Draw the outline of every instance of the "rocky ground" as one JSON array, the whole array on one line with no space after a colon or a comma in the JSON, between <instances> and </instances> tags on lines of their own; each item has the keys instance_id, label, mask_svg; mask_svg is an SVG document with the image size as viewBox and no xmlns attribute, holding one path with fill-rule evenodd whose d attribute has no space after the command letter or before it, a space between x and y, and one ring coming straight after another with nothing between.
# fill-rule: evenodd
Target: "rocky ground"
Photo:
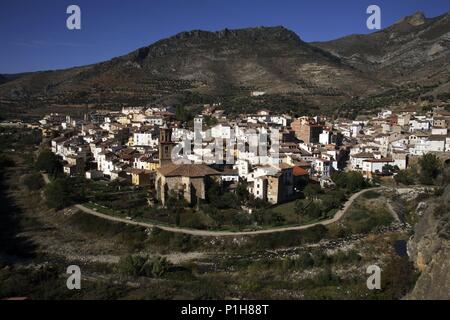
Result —
<instances>
[{"instance_id":1,"label":"rocky ground","mask_svg":"<svg viewBox=\"0 0 450 320\"><path fill-rule=\"evenodd\" d=\"M450 192L450 186L448 186L441 197L432 202L420 202L416 210L421 216L414 229L414 234L408 243L408 249L410 257L415 263L421 273L412 292L407 295L406 299L450 299Z\"/></svg>"}]
</instances>

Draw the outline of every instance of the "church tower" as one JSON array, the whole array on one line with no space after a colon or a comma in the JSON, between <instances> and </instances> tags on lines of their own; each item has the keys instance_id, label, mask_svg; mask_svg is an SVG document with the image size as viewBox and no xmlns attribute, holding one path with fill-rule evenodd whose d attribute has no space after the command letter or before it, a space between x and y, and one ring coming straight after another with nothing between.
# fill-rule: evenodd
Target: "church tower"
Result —
<instances>
[{"instance_id":1,"label":"church tower","mask_svg":"<svg viewBox=\"0 0 450 320\"><path fill-rule=\"evenodd\" d=\"M172 130L165 125L161 127L160 126L159 147L159 163L160 167L164 165L171 164L172 160L171 156L172 150L175 144L172 141Z\"/></svg>"}]
</instances>

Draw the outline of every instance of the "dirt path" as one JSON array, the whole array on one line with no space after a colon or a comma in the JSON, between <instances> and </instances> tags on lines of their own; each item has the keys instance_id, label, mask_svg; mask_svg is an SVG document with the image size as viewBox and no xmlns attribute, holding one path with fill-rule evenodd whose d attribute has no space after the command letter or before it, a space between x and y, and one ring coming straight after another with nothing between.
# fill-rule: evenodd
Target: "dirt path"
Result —
<instances>
[{"instance_id":1,"label":"dirt path","mask_svg":"<svg viewBox=\"0 0 450 320\"><path fill-rule=\"evenodd\" d=\"M333 218L310 224L300 226L286 227L281 227L261 230L249 231L239 231L235 232L231 231L214 231L190 229L186 228L165 226L160 224L140 222L116 217L101 213L80 204L75 205L74 207L83 212L110 221L123 223L131 225L140 226L147 228L158 228L162 230L175 233L179 233L197 236L215 237L232 236L239 236L254 235L269 234L281 232L304 230L319 225L325 226L337 222L342 218L353 203L359 196L369 191L381 190L387 187L379 187L371 188L362 190L354 194L349 198L341 209L337 211ZM43 174L45 183L50 183L47 175ZM398 217L394 210L390 210L397 221Z\"/></svg>"},{"instance_id":2,"label":"dirt path","mask_svg":"<svg viewBox=\"0 0 450 320\"><path fill-rule=\"evenodd\" d=\"M383 189L385 187L377 187L375 188L365 189L354 194L350 197L344 205L343 208L336 212L335 217L322 221L306 225L289 227L283 227L267 229L263 230L247 231L234 232L230 231L217 231L199 230L184 228L167 226L151 223L147 223L129 220L104 214L96 211L80 204L74 205L77 209L85 213L107 220L124 223L131 225L140 226L148 228L152 228L156 227L165 231L176 233L180 233L198 236L209 236L213 237L232 236L237 236L256 235L276 233L280 232L304 230L319 225L328 225L339 221L357 198L362 194L371 190Z\"/></svg>"}]
</instances>

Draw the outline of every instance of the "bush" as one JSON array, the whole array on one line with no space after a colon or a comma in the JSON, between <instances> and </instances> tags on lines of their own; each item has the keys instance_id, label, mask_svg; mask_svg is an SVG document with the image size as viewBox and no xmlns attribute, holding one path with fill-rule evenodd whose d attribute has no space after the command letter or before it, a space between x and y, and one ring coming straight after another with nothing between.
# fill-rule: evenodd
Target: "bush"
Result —
<instances>
[{"instance_id":1,"label":"bush","mask_svg":"<svg viewBox=\"0 0 450 320\"><path fill-rule=\"evenodd\" d=\"M249 214L242 212L240 212L233 216L232 224L238 227L244 227L250 224L251 222L251 217Z\"/></svg>"},{"instance_id":2,"label":"bush","mask_svg":"<svg viewBox=\"0 0 450 320\"><path fill-rule=\"evenodd\" d=\"M285 220L284 219L280 214L274 211L265 209L267 210L261 210L256 212L255 215L258 223L268 225L272 225L276 226L278 225L282 225Z\"/></svg>"},{"instance_id":3,"label":"bush","mask_svg":"<svg viewBox=\"0 0 450 320\"><path fill-rule=\"evenodd\" d=\"M380 197L380 193L372 190L365 192L363 195L364 198L367 199L375 199L379 197Z\"/></svg>"},{"instance_id":4,"label":"bush","mask_svg":"<svg viewBox=\"0 0 450 320\"><path fill-rule=\"evenodd\" d=\"M23 179L23 183L27 188L28 190L33 191L41 189L43 186L44 188L45 183L43 179L41 174L37 173L32 173L34 174L29 174L24 177Z\"/></svg>"},{"instance_id":5,"label":"bush","mask_svg":"<svg viewBox=\"0 0 450 320\"><path fill-rule=\"evenodd\" d=\"M312 268L314 265L314 260L311 255L310 253L306 252L301 252L298 257L294 258L287 258L283 261L282 266L284 270L284 271L288 271L291 269L305 269Z\"/></svg>"},{"instance_id":6,"label":"bush","mask_svg":"<svg viewBox=\"0 0 450 320\"><path fill-rule=\"evenodd\" d=\"M308 184L305 188L303 192L305 196L305 197L309 199L314 197L321 193L322 193L322 191L320 185L316 184Z\"/></svg>"},{"instance_id":7,"label":"bush","mask_svg":"<svg viewBox=\"0 0 450 320\"><path fill-rule=\"evenodd\" d=\"M338 188L342 188L346 189L350 192L354 192L358 190L362 189L368 186L368 182L362 175L360 172L352 171L350 172L337 172L333 173L332 178Z\"/></svg>"},{"instance_id":8,"label":"bush","mask_svg":"<svg viewBox=\"0 0 450 320\"><path fill-rule=\"evenodd\" d=\"M46 203L49 208L60 209L71 205L75 203L84 201L85 196L84 193L84 185L80 184L77 178L61 178L53 181L45 187L44 192Z\"/></svg>"},{"instance_id":9,"label":"bush","mask_svg":"<svg viewBox=\"0 0 450 320\"><path fill-rule=\"evenodd\" d=\"M321 217L322 216L322 212L321 207L320 205L313 201L306 207L305 211L305 215L312 219L317 219Z\"/></svg>"},{"instance_id":10,"label":"bush","mask_svg":"<svg viewBox=\"0 0 450 320\"><path fill-rule=\"evenodd\" d=\"M420 158L419 161L420 169L421 167L420 174L420 181L425 184L432 184L433 180L437 178L441 171L441 163L439 159L436 155L432 154L426 154Z\"/></svg>"},{"instance_id":11,"label":"bush","mask_svg":"<svg viewBox=\"0 0 450 320\"><path fill-rule=\"evenodd\" d=\"M303 234L303 243L315 242L319 241L327 236L328 232L328 229L324 226L320 224L307 229L303 231L302 236Z\"/></svg>"},{"instance_id":12,"label":"bush","mask_svg":"<svg viewBox=\"0 0 450 320\"><path fill-rule=\"evenodd\" d=\"M414 184L414 176L411 171L412 170L400 170L394 177L395 181L398 183L400 183L406 185L410 185Z\"/></svg>"},{"instance_id":13,"label":"bush","mask_svg":"<svg viewBox=\"0 0 450 320\"><path fill-rule=\"evenodd\" d=\"M348 216L350 228L353 233L367 233L373 231L377 228L381 226L386 226L390 224L393 220L392 216L384 210L378 209L378 212L368 212L362 209L358 209L350 213Z\"/></svg>"},{"instance_id":14,"label":"bush","mask_svg":"<svg viewBox=\"0 0 450 320\"><path fill-rule=\"evenodd\" d=\"M169 270L170 264L166 258L158 256L153 258L149 258L148 256L132 255L128 255L121 258L118 263L116 268L118 272L124 275L138 277L136 276L155 277L161 277Z\"/></svg>"},{"instance_id":15,"label":"bush","mask_svg":"<svg viewBox=\"0 0 450 320\"><path fill-rule=\"evenodd\" d=\"M416 281L418 275L415 270L413 263L409 261L408 257L399 257L395 256L391 257L387 264L383 269L383 273L381 287L381 294L384 299L401 299L413 288Z\"/></svg>"},{"instance_id":16,"label":"bush","mask_svg":"<svg viewBox=\"0 0 450 320\"><path fill-rule=\"evenodd\" d=\"M72 204L72 200L70 196L70 188L66 181L61 179L59 179L52 182L45 187L44 194L46 200L46 204L49 208L60 209L68 206Z\"/></svg>"},{"instance_id":17,"label":"bush","mask_svg":"<svg viewBox=\"0 0 450 320\"><path fill-rule=\"evenodd\" d=\"M237 208L239 204L238 199L236 195L232 193L226 193L217 198L215 204L218 209L222 209Z\"/></svg>"},{"instance_id":18,"label":"bush","mask_svg":"<svg viewBox=\"0 0 450 320\"><path fill-rule=\"evenodd\" d=\"M47 149L42 151L41 151L36 161L35 166L37 170L46 172L50 175L54 177L58 175L58 174L62 172L62 164L58 156L57 156L49 150Z\"/></svg>"},{"instance_id":19,"label":"bush","mask_svg":"<svg viewBox=\"0 0 450 320\"><path fill-rule=\"evenodd\" d=\"M13 160L7 156L3 154L0 154L0 170L7 167L13 167L15 164Z\"/></svg>"}]
</instances>

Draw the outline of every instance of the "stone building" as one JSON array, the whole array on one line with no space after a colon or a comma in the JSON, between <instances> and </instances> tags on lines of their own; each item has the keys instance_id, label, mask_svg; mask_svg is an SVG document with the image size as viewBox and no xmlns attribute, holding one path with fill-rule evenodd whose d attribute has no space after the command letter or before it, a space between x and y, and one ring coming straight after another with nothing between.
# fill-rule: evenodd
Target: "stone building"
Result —
<instances>
[{"instance_id":1,"label":"stone building","mask_svg":"<svg viewBox=\"0 0 450 320\"><path fill-rule=\"evenodd\" d=\"M164 126L160 128L159 147L159 165L161 166L169 164L172 164L172 151L175 145L175 144L172 140L172 130L165 125Z\"/></svg>"},{"instance_id":2,"label":"stone building","mask_svg":"<svg viewBox=\"0 0 450 320\"><path fill-rule=\"evenodd\" d=\"M295 132L295 136L299 139L306 143L319 143L319 137L323 130L323 126L314 122L313 120L304 117L295 120L291 124L291 129Z\"/></svg>"},{"instance_id":3,"label":"stone building","mask_svg":"<svg viewBox=\"0 0 450 320\"><path fill-rule=\"evenodd\" d=\"M212 183L213 180L219 181L221 173L203 164L168 164L161 167L156 170L156 183L155 181L156 195L157 199L164 205L165 205L171 194L180 198L184 198L186 202L193 206L197 204L199 199L206 200L207 190L208 186Z\"/></svg>"}]
</instances>

